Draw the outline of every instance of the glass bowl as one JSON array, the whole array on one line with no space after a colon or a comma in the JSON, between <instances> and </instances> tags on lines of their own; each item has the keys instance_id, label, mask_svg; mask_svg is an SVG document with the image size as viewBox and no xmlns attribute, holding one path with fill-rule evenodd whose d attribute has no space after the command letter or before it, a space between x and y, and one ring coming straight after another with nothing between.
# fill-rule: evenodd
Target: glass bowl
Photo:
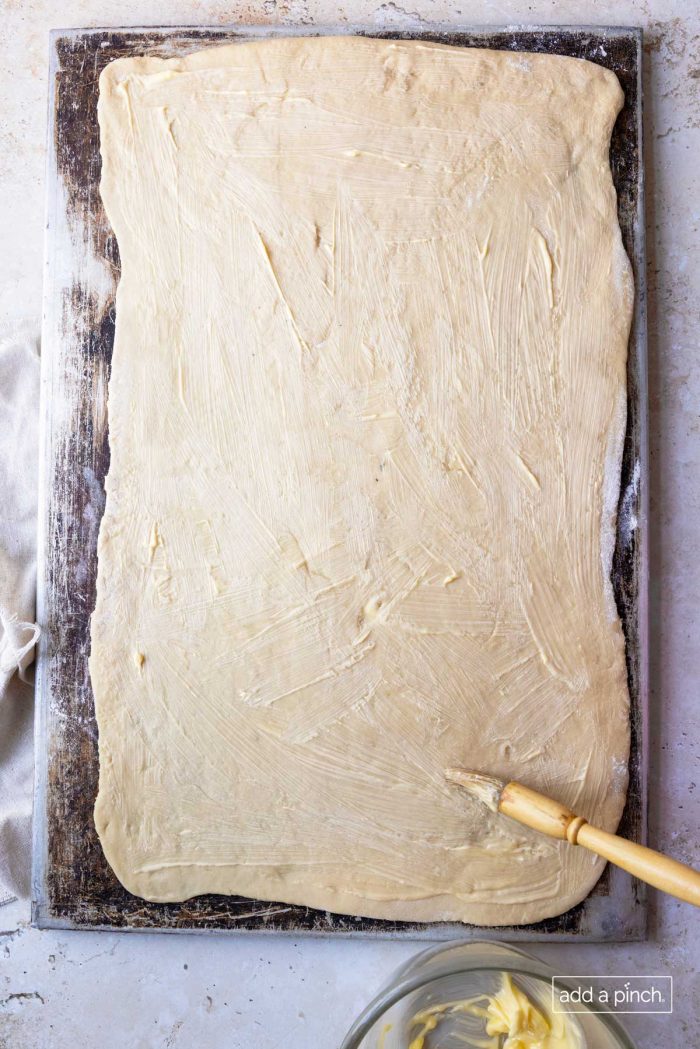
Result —
<instances>
[{"instance_id":1,"label":"glass bowl","mask_svg":"<svg viewBox=\"0 0 700 1049\"><path fill-rule=\"evenodd\" d=\"M341 1044L340 1049L408 1049L421 1028L411 1021L423 1010L449 1002L456 1002L482 994L494 994L500 988L504 974L512 975L517 985L535 1005L551 1013L551 982L554 971L538 959L512 946L490 941L470 941L437 946L420 953L400 968L354 1023ZM577 1037L581 1049L635 1049L634 1044L617 1019L611 1014L595 1012L580 1004L575 1013L568 1013L566 1019L575 1046ZM485 1036L485 1020L456 1013L454 1023L449 1014L425 1038L424 1049L461 1049L480 1038L484 1046L499 1045L498 1038ZM557 985L576 987L575 979L559 980Z\"/></svg>"}]
</instances>

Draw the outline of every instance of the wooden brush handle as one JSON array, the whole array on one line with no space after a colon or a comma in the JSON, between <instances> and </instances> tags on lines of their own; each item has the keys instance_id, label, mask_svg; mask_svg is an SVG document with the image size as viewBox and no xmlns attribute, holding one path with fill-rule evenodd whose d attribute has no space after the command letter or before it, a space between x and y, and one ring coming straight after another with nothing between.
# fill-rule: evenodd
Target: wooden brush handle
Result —
<instances>
[{"instance_id":1,"label":"wooden brush handle","mask_svg":"<svg viewBox=\"0 0 700 1049\"><path fill-rule=\"evenodd\" d=\"M645 847L593 826L561 804L518 783L510 782L502 791L499 806L500 812L546 835L583 846L647 883L684 901L700 906L700 873L692 868Z\"/></svg>"},{"instance_id":2,"label":"wooden brush handle","mask_svg":"<svg viewBox=\"0 0 700 1049\"><path fill-rule=\"evenodd\" d=\"M579 830L574 844L582 845L656 888L700 907L700 872L651 849L595 827L585 822Z\"/></svg>"}]
</instances>

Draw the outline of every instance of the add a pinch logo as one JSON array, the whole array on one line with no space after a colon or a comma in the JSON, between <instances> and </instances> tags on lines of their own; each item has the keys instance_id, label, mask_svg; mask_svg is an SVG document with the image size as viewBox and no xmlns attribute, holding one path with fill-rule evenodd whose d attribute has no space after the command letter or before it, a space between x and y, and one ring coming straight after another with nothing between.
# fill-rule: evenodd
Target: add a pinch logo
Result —
<instances>
[{"instance_id":1,"label":"add a pinch logo","mask_svg":"<svg viewBox=\"0 0 700 1049\"><path fill-rule=\"evenodd\" d=\"M673 1013L673 978L669 975L584 976L562 975L552 977L552 1012L582 1013L587 1012L627 1014L636 1013Z\"/></svg>"}]
</instances>

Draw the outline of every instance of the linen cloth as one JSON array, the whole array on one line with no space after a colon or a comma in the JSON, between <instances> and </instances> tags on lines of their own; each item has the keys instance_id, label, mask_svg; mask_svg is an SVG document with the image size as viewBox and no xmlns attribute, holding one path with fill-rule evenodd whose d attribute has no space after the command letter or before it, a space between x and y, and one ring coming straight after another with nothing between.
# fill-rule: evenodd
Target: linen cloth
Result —
<instances>
[{"instance_id":1,"label":"linen cloth","mask_svg":"<svg viewBox=\"0 0 700 1049\"><path fill-rule=\"evenodd\" d=\"M0 905L29 895L30 884L33 757L33 654L39 631L35 623L39 383L38 340L21 330L0 335Z\"/></svg>"}]
</instances>

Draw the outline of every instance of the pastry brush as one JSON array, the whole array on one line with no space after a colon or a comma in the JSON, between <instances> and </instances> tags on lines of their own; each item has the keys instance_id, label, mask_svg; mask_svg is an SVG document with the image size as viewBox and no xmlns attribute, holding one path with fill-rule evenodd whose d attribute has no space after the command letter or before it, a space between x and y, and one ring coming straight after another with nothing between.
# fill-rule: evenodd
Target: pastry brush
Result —
<instances>
[{"instance_id":1,"label":"pastry brush","mask_svg":"<svg viewBox=\"0 0 700 1049\"><path fill-rule=\"evenodd\" d=\"M700 906L700 873L692 868L646 847L591 825L585 818L578 816L561 803L517 782L506 782L484 775L460 769L446 769L445 775L448 780L464 788L479 799L493 811L501 813L543 834L586 848L652 886L684 901Z\"/></svg>"}]
</instances>

